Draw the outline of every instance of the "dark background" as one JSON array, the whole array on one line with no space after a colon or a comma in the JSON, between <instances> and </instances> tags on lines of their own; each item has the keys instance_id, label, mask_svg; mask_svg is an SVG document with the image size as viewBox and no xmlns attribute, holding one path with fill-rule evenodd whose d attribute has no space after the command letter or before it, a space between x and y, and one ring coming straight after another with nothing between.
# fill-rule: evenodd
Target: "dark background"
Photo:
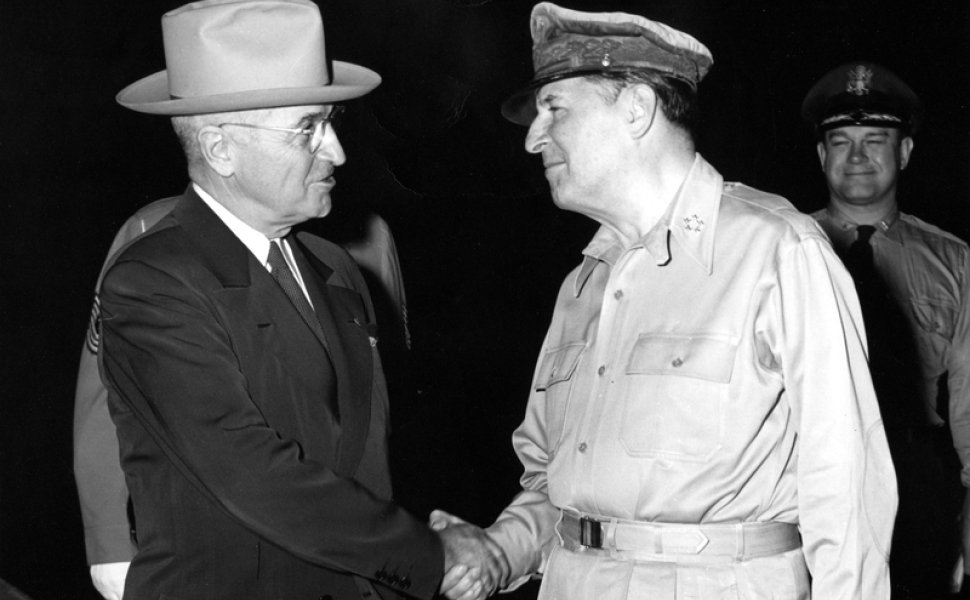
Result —
<instances>
[{"instance_id":1,"label":"dark background","mask_svg":"<svg viewBox=\"0 0 970 600\"><path fill-rule=\"evenodd\" d=\"M591 222L552 207L538 160L523 151L524 129L501 120L500 100L531 76L528 16L533 2L505 0L322 0L330 57L367 65L383 75L384 85L352 108L341 137L350 160L338 173L334 213L315 228L338 232L365 210L376 210L389 222L397 241L408 293L413 349L400 365L399 394L392 398L394 475L400 501L421 517L440 506L479 523L488 523L515 492L520 470L508 440L521 417L535 360L558 286L595 228ZM79 513L72 476L71 424L74 377L96 277L113 234L128 215L147 201L181 192L187 182L180 151L166 119L124 111L112 99L123 86L164 67L158 18L181 1L138 0L86 2L2 0L0 12L0 193L6 231L0 239L0 349L0 576L37 599L97 598L87 578ZM904 209L966 239L970 233L968 120L970 3L950 0L881 3L874 0L589 2L562 0L570 9L633 11L692 33L711 49L716 63L702 86L698 148L727 178L782 194L806 212L823 206L827 196L810 131L797 116L804 92L827 70L857 57L886 64L908 82L927 104L927 118L900 192Z\"/></svg>"}]
</instances>

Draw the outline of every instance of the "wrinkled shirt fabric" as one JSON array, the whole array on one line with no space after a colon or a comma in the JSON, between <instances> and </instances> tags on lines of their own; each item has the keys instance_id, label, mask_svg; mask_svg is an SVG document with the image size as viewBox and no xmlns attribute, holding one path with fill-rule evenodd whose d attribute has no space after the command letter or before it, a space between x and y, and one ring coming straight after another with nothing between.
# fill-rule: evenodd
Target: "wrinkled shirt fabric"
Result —
<instances>
[{"instance_id":1,"label":"wrinkled shirt fabric","mask_svg":"<svg viewBox=\"0 0 970 600\"><path fill-rule=\"evenodd\" d=\"M866 361L865 334L853 282L817 225L782 198L728 182L698 154L690 172L661 222L629 248L603 227L584 251L584 260L564 281L540 355L524 420L512 438L523 468L522 491L489 530L509 555L514 587L536 570L543 575L540 598L735 598L741 589L778 598L889 598L887 557L897 503L895 476ZM803 549L772 557L694 568L661 557L656 561L628 561L598 553L575 553L560 547L555 526L563 509L599 517L674 524L726 524L774 521L799 525ZM805 564L811 573L811 591L800 581Z\"/></svg>"}]
</instances>

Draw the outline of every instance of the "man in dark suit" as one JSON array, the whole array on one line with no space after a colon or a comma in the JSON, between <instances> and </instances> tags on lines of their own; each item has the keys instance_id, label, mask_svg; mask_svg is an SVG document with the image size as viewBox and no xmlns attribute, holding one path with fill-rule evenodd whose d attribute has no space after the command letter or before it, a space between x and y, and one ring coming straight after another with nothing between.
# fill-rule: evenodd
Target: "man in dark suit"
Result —
<instances>
[{"instance_id":1,"label":"man in dark suit","mask_svg":"<svg viewBox=\"0 0 970 600\"><path fill-rule=\"evenodd\" d=\"M338 102L360 97L376 87L381 78L369 69L336 61L328 69L319 10L308 0L203 0L168 13L162 19L167 69L132 84L118 95L119 103L138 112L169 115L186 153L191 184L169 215L123 250L103 278L101 360L137 530L137 550L125 581L125 599L174 598L181 600L371 598L402 593L428 599L437 591L444 571L458 564L487 564L490 572L505 570L503 553L478 529L460 524L435 532L392 503L386 456L387 393L376 345L373 309L363 279L350 257L334 244L292 228L329 212L334 169L346 160L332 124L341 111Z\"/></svg>"}]
</instances>

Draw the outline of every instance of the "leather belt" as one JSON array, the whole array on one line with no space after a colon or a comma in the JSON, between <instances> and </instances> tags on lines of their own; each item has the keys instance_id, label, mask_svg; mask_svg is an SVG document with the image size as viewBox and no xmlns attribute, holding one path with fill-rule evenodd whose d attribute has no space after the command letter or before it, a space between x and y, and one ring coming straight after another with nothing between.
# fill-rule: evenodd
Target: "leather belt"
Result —
<instances>
[{"instance_id":1,"label":"leather belt","mask_svg":"<svg viewBox=\"0 0 970 600\"><path fill-rule=\"evenodd\" d=\"M726 524L679 524L633 521L589 515L563 510L558 529L563 546L569 550L581 552L591 551L605 553L622 558L654 560L666 557L681 557L696 556L729 558L738 561L774 555L800 548L801 541L797 525L778 522L757 522Z\"/></svg>"}]
</instances>

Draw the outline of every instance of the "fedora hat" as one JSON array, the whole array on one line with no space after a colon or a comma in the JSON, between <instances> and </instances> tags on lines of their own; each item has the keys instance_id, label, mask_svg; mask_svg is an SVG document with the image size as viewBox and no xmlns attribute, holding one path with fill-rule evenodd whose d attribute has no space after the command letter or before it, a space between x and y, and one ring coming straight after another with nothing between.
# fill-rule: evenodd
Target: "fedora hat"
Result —
<instances>
[{"instance_id":1,"label":"fedora hat","mask_svg":"<svg viewBox=\"0 0 970 600\"><path fill-rule=\"evenodd\" d=\"M162 16L163 41L167 68L137 81L120 91L115 99L122 105L138 112L167 115L185 115L338 102L363 96L378 86L382 78L374 71L358 65L332 60L332 77L326 57L322 19L317 5L308 0L204 0L185 5Z\"/></svg>"}]
</instances>

